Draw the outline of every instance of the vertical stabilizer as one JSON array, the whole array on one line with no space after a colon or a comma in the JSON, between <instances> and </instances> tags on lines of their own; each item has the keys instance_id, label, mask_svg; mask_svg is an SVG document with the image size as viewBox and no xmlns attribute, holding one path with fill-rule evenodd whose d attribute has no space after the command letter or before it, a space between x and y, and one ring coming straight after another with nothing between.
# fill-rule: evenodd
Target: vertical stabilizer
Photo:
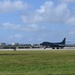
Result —
<instances>
[{"instance_id":1,"label":"vertical stabilizer","mask_svg":"<svg viewBox=\"0 0 75 75\"><path fill-rule=\"evenodd\" d=\"M66 38L64 38L62 42L61 43L61 44L65 44L66 40Z\"/></svg>"}]
</instances>

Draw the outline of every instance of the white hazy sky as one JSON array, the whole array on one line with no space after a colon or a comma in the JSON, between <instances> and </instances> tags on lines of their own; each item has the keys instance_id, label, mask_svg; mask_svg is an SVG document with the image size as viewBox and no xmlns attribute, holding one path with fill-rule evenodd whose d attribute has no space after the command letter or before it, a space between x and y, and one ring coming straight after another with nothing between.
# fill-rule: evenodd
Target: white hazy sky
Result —
<instances>
[{"instance_id":1,"label":"white hazy sky","mask_svg":"<svg viewBox=\"0 0 75 75\"><path fill-rule=\"evenodd\" d=\"M62 41L65 36L67 39L67 43L75 43L75 0L0 0L0 42L11 43L17 42L20 43L40 43L44 41L57 42Z\"/></svg>"}]
</instances>

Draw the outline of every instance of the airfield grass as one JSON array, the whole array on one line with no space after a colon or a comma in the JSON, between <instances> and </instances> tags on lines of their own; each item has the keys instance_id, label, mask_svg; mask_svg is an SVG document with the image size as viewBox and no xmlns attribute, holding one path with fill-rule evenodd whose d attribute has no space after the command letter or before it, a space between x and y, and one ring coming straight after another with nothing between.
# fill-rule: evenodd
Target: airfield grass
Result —
<instances>
[{"instance_id":1,"label":"airfield grass","mask_svg":"<svg viewBox=\"0 0 75 75\"><path fill-rule=\"evenodd\" d=\"M0 51L0 75L75 75L75 50L52 50L54 51L50 50L51 51L47 50L47 51L45 50L43 51Z\"/></svg>"}]
</instances>

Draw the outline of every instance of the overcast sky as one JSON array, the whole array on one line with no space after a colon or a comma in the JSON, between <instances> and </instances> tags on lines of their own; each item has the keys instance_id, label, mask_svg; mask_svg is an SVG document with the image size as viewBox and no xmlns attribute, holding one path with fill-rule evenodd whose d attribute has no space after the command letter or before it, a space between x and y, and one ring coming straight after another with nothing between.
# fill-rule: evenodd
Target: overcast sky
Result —
<instances>
[{"instance_id":1,"label":"overcast sky","mask_svg":"<svg viewBox=\"0 0 75 75\"><path fill-rule=\"evenodd\" d=\"M68 43L75 43L75 0L0 0L0 42L11 43L16 43L14 42L23 43L40 43L44 41L57 42L62 41L66 36L67 42Z\"/></svg>"}]
</instances>

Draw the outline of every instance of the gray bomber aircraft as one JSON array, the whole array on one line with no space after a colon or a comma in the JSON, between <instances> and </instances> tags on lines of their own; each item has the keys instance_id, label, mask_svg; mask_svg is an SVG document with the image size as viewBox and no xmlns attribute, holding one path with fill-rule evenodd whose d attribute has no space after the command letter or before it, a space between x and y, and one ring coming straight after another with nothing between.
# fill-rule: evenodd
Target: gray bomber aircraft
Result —
<instances>
[{"instance_id":1,"label":"gray bomber aircraft","mask_svg":"<svg viewBox=\"0 0 75 75\"><path fill-rule=\"evenodd\" d=\"M66 44L65 45L66 38L64 38L62 42L54 43L48 42L44 42L40 44L40 45L44 47L44 49L49 48L56 49L54 48L59 49L63 49L64 48Z\"/></svg>"}]
</instances>

